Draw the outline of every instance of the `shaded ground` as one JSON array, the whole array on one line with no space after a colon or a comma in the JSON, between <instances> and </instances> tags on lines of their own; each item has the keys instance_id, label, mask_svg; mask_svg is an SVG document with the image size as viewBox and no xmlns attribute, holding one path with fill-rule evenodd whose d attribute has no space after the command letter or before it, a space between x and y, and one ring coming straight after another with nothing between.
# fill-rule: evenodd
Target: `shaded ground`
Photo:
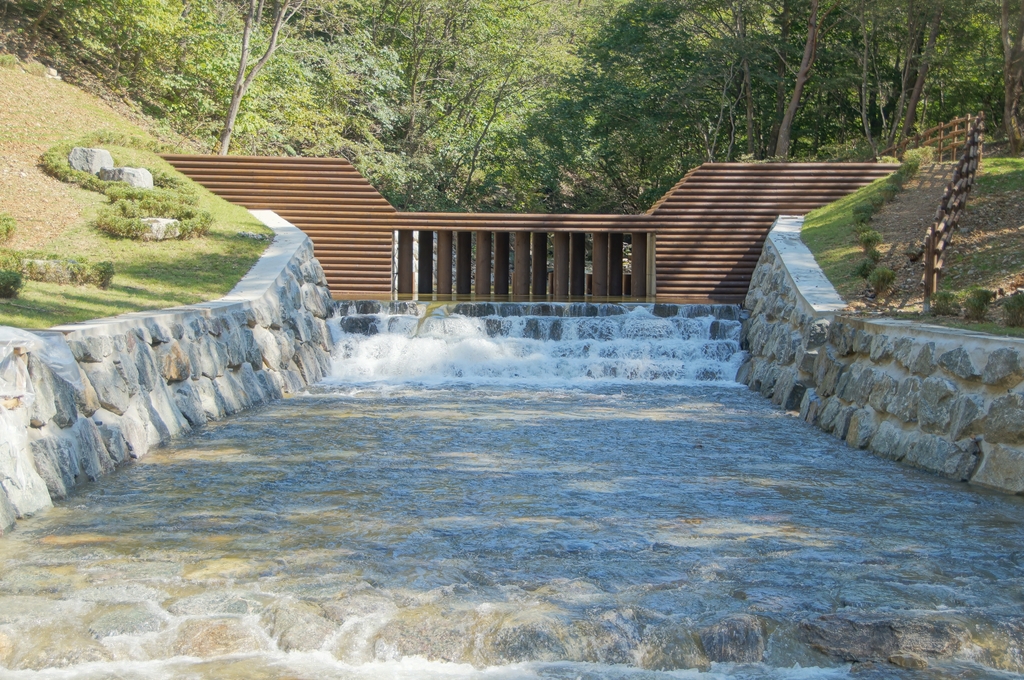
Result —
<instances>
[{"instance_id":1,"label":"shaded ground","mask_svg":"<svg viewBox=\"0 0 1024 680\"><path fill-rule=\"evenodd\" d=\"M91 286L63 286L29 281L17 300L0 300L0 324L36 328L147 309L156 309L214 299L227 293L257 260L267 243L238 237L238 231L271 233L245 211L202 190L201 207L215 215L215 223L208 237L186 241L147 243L110 238L87 224L106 200L102 195L63 183L45 174L38 165L41 154L58 141L81 139L102 130L152 140L157 135L123 116L108 103L69 84L12 69L0 68L0 211L10 214L18 222L14 239L1 246L45 256L114 262L116 272L112 286L105 291ZM150 151L106 145L118 164L174 170ZM179 141L160 133L156 138L177 148Z\"/></svg>"}]
</instances>

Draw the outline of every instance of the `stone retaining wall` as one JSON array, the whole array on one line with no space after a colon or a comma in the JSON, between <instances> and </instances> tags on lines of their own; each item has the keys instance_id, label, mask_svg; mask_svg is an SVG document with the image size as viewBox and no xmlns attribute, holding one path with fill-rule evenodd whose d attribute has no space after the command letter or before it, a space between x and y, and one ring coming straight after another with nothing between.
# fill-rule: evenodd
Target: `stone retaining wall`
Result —
<instances>
[{"instance_id":1,"label":"stone retaining wall","mask_svg":"<svg viewBox=\"0 0 1024 680\"><path fill-rule=\"evenodd\" d=\"M20 447L16 441L0 444L0 533L14 522L52 504L84 481L92 481L161 444L214 420L274 400L320 380L328 371L334 341L325 322L334 309L322 268L313 256L312 242L299 230L269 211L252 211L276 232L275 239L259 262L227 297L212 302L57 327L42 334L46 347L14 355L33 385L23 398L9 401L3 413L6 424L21 423L27 434Z\"/></svg>"},{"instance_id":2,"label":"stone retaining wall","mask_svg":"<svg viewBox=\"0 0 1024 680\"><path fill-rule=\"evenodd\" d=\"M799 411L800 417L854 446L884 457L952 478L1016 494L1024 492L1024 340L988 335L911 322L841 316L842 302L798 238L802 218L780 217L767 241L744 306L752 313L743 334L750 357L736 378L788 410Z\"/></svg>"}]
</instances>

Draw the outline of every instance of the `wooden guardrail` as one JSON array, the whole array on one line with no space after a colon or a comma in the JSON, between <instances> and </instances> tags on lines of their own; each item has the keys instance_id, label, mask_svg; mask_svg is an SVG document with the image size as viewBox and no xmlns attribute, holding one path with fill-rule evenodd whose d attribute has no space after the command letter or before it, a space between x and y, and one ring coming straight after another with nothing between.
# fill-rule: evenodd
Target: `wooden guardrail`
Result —
<instances>
[{"instance_id":1,"label":"wooden guardrail","mask_svg":"<svg viewBox=\"0 0 1024 680\"><path fill-rule=\"evenodd\" d=\"M901 159L908 149L928 146L936 148L936 161L941 162L948 156L948 161L954 161L957 152L967 140L969 132L976 117L969 114L925 130L911 137L905 139L879 153L879 156L894 156Z\"/></svg>"},{"instance_id":2,"label":"wooden guardrail","mask_svg":"<svg viewBox=\"0 0 1024 680\"><path fill-rule=\"evenodd\" d=\"M952 178L945 190L934 220L925 239L924 311L929 313L931 296L936 292L941 275L944 262L944 255L965 208L981 162L983 149L984 113L972 118L963 149Z\"/></svg>"}]
</instances>

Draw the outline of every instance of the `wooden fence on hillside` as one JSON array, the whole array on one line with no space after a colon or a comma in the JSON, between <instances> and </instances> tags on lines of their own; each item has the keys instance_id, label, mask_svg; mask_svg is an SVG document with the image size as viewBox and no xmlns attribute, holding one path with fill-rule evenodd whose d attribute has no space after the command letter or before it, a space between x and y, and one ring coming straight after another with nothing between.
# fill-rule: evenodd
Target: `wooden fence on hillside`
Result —
<instances>
[{"instance_id":1,"label":"wooden fence on hillside","mask_svg":"<svg viewBox=\"0 0 1024 680\"><path fill-rule=\"evenodd\" d=\"M973 186L982 157L983 148L984 112L973 118L971 125L966 135L966 141L951 181L947 186L934 220L925 239L924 312L930 311L930 299L937 289L944 261L944 256L960 217L966 206L968 197Z\"/></svg>"},{"instance_id":2,"label":"wooden fence on hillside","mask_svg":"<svg viewBox=\"0 0 1024 680\"><path fill-rule=\"evenodd\" d=\"M878 156L895 156L901 160L908 149L928 146L936 148L936 161L942 162L948 156L949 161L955 160L957 152L966 142L975 120L979 117L969 114L964 116L933 127L905 139L879 153Z\"/></svg>"}]
</instances>

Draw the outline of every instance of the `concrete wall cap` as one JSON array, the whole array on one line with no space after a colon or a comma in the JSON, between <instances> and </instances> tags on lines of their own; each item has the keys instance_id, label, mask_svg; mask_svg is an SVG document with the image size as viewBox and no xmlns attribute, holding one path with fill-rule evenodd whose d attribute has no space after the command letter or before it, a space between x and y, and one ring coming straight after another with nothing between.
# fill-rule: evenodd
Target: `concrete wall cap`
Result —
<instances>
[{"instance_id":1,"label":"concrete wall cap","mask_svg":"<svg viewBox=\"0 0 1024 680\"><path fill-rule=\"evenodd\" d=\"M801 239L800 234L804 221L804 216L780 215L773 225L767 239L778 253L783 267L792 283L798 300L803 311L819 317L831 318L837 313L847 309L847 305L835 289L815 260L813 255Z\"/></svg>"}]
</instances>

